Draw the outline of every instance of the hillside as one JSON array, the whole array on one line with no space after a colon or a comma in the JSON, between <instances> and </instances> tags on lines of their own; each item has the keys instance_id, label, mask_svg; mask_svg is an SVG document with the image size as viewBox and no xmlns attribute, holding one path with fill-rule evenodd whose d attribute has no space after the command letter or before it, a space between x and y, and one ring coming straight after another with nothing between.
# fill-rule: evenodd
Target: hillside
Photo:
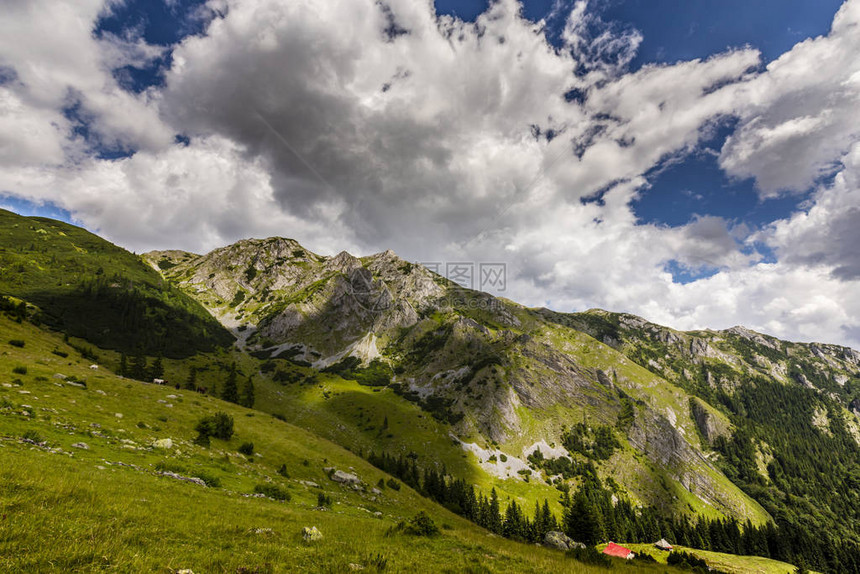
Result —
<instances>
[{"instance_id":1,"label":"hillside","mask_svg":"<svg viewBox=\"0 0 860 574\"><path fill-rule=\"evenodd\" d=\"M20 216L0 209L0 295L13 296L38 309L38 320L71 336L83 338L96 345L129 353L181 357L230 344L232 337L199 304L165 281L136 256L81 228L46 218Z\"/></svg>"},{"instance_id":2,"label":"hillside","mask_svg":"<svg viewBox=\"0 0 860 574\"><path fill-rule=\"evenodd\" d=\"M143 257L235 331L247 351L271 363L291 365L266 377L284 388L266 385L257 408L289 413L307 427L342 444L361 449L409 451L402 442L388 440L372 421L391 406L392 393L415 404L451 432L453 446L468 451L470 465L452 470L480 485L498 483L530 504L529 492L548 484L560 489L593 489L592 501L623 499L664 516L722 518L763 525L776 523L791 541L788 547L757 550L765 555L786 556L801 554L821 569L841 570L853 552L841 550L842 539L857 541L858 422L856 389L858 353L837 346L786 343L739 328L727 332L678 333L635 317L596 311L571 315L529 308L460 287L389 252L361 258L342 253L334 257L318 256L289 239L246 240L202 256L178 252L155 252ZM318 377L330 372L370 388L363 395L324 387L321 391L289 383L294 377L276 374L302 368ZM457 456L448 448L427 446L422 464L433 465ZM824 545L815 539L821 530L828 533ZM414 414L408 428L423 428Z\"/></svg>"},{"instance_id":3,"label":"hillside","mask_svg":"<svg viewBox=\"0 0 860 574\"><path fill-rule=\"evenodd\" d=\"M200 257L178 252L146 253L144 257L241 336L248 350L260 358L287 358L292 365L309 366L353 379L416 404L458 437L454 445L446 439L447 449L474 454L473 466L461 472L474 481L489 483L484 474L513 483L529 480L536 488L551 483L577 483L572 471L564 477L539 468L527 458L538 449L549 457L598 463L601 475L618 481L621 493L640 504L660 506L670 514L701 514L711 517L730 516L763 524L769 518L762 508L730 482L702 452L684 391L627 360L624 356L578 331L545 321L531 310L463 288L387 252L360 259L345 253L332 257L317 256L290 239L246 240ZM634 408L629 427L616 435L620 446L601 458L571 453L561 446L567 428L587 418L595 429L613 429L623 409ZM363 448L417 450L413 447L392 444L383 437L367 436ZM353 443L367 433L346 423L343 439ZM257 403L264 410L291 408L270 394L272 403ZM425 465L452 457L434 448ZM302 404L303 398L285 388L281 393ZM333 432L315 423L308 422L314 432ZM510 492L532 488L508 487Z\"/></svg>"},{"instance_id":4,"label":"hillside","mask_svg":"<svg viewBox=\"0 0 860 574\"><path fill-rule=\"evenodd\" d=\"M0 355L9 372L9 413L22 417L19 392L40 389L39 401L70 400L45 412L54 420L65 410L80 418L103 416L123 429L111 431L120 451L148 452L145 467L120 457L147 485L157 470L214 478L229 496L273 483L288 489L295 500L317 495L292 479L327 484L310 457L289 458L287 451L306 452L298 443L276 448L283 462L271 462L259 445L294 435L332 460L347 460L365 483L365 496L385 473L418 501L390 498L391 515L407 520L415 508L424 508L440 521L453 517L469 531L540 543L550 525L591 546L612 539L644 544L661 538L706 551L801 562L823 572L857 572L858 390L858 353L842 347L788 343L739 328L723 332L680 333L635 317L598 311L570 315L530 308L461 287L388 251L359 259L346 253L322 257L287 239L244 240L202 256L175 250L149 253L140 258L70 225L13 215L0 257L17 276L4 273L3 332L8 343ZM239 438L230 443L192 444L198 420L215 409L231 412ZM16 442L26 429L8 424L3 426L12 443L32 446L34 456L16 458L26 474L58 478L35 463L38 444ZM171 438L182 455L174 462L150 447L156 438ZM262 456L230 454L245 440L246 430ZM91 404L71 398L84 378ZM168 379L172 389L143 385L139 380ZM128 411L142 409L133 429L124 425ZM382 548L387 527L365 547ZM244 411L215 397L256 409ZM533 568L527 561L509 570ZM105 281L104 274L130 280Z\"/></svg>"},{"instance_id":5,"label":"hillside","mask_svg":"<svg viewBox=\"0 0 860 574\"><path fill-rule=\"evenodd\" d=\"M185 568L198 572L296 572L347 571L361 567L370 572L548 572L552 571L599 572L604 570L576 562L561 552L504 540L443 509L345 449L276 418L196 393L119 378L102 366L97 371L59 336L0 316L0 444L2 455L0 501L0 570L7 572L175 571ZM235 434L228 442L213 438L208 448L195 444L195 428L200 418L224 411L235 420ZM442 531L436 536L416 536L396 528L401 521L409 521L423 510ZM353 474L362 481L358 488L330 479L328 466ZM301 529L316 526L323 539L305 543ZM242 455L236 450L244 442L254 443L254 455ZM628 568L632 572L664 572L646 564ZM267 496L255 493L260 485L268 486ZM6 338L25 342L23 346L10 345ZM320 508L320 494L332 500Z\"/></svg>"}]
</instances>

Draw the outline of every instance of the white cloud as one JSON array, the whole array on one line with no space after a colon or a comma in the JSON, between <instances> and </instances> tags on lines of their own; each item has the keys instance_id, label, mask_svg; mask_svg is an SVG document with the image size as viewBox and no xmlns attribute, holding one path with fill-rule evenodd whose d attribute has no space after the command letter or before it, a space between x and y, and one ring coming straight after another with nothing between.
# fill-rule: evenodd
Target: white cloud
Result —
<instances>
[{"instance_id":1,"label":"white cloud","mask_svg":"<svg viewBox=\"0 0 860 574\"><path fill-rule=\"evenodd\" d=\"M38 203L47 201L73 212L76 220L108 238L128 246L166 249L175 247L203 253L215 246L248 237L285 236L301 237L317 248L329 253L355 247L348 230L338 233L324 222L335 220L340 216L338 204L319 205L316 224L296 217L275 203L269 175L259 162L246 160L241 148L228 140L216 136L197 140L188 146L175 145L158 153L140 152L129 158L113 161L90 160L76 166L59 169L30 168L0 171L0 188L17 189L16 195Z\"/></svg>"},{"instance_id":2,"label":"white cloud","mask_svg":"<svg viewBox=\"0 0 860 574\"><path fill-rule=\"evenodd\" d=\"M754 177L763 197L771 197L786 191L806 191L821 177L832 173L837 169L841 157L860 136L860 9L860 0L848 0L842 6L834 19L830 33L826 36L805 40L767 66L767 71L748 83L739 95L738 110L743 120L737 131L724 145L720 160L721 166L730 174L741 177Z\"/></svg>"},{"instance_id":3,"label":"white cloud","mask_svg":"<svg viewBox=\"0 0 860 574\"><path fill-rule=\"evenodd\" d=\"M152 149L171 143L174 133L160 120L157 109L146 94L136 96L121 89L111 74L112 66L151 58L155 49L147 46L143 41L111 36L99 41L92 35L96 20L113 2L105 3L101 0L42 0L20 1L4 2L3 17L0 21L0 65L14 71L17 81L6 86L21 103L35 111L29 121L41 123L35 130L45 133L54 129L53 124L61 125L57 137L68 137L68 132L61 127L68 122L52 120L67 106L80 102L80 111L91 119L90 130L102 145ZM46 149L62 147L64 143L56 143Z\"/></svg>"},{"instance_id":4,"label":"white cloud","mask_svg":"<svg viewBox=\"0 0 860 574\"><path fill-rule=\"evenodd\" d=\"M474 24L435 15L431 1L393 0L218 0L218 14L204 35L186 38L176 49L165 87L134 96L120 89L110 70L116 66L148 63L162 53L135 36L92 38L93 21L106 9L101 4L19 3L0 24L0 65L14 67L18 80L0 87L0 188L34 201L52 201L109 238L133 249L176 248L203 251L248 236L292 236L318 252L395 250L409 259L508 262L511 299L567 310L596 306L633 312L679 327L722 327L743 323L787 338L857 341L860 310L851 298L856 258L841 233L821 232L830 223L851 226L858 188L853 155L845 156L854 129L847 115L860 73L844 56L852 47L850 22L857 20L857 0L845 4L830 36L802 43L760 74L755 49L731 51L710 58L625 72L642 35L593 20L584 1L576 4L568 20L563 50L549 46L541 26L523 19L515 0L496 1ZM639 224L630 203L649 190L644 174L661 163L692 151L720 117L741 115L741 127L722 151L721 164L734 175L755 175L765 195L784 187L782 181L810 182L837 160L847 165L833 185L817 191L807 211L752 235L741 225L711 216L696 217L680 228ZM132 158L105 162L87 156L61 112L75 93L101 141L139 148ZM664 269L670 260L691 271L719 269L716 275L683 286ZM780 256L777 264L762 264L739 247L766 240ZM174 132L192 136L188 147L171 143ZM793 155L805 145L815 152L805 163ZM813 66L817 54L834 58L834 65ZM564 95L575 87L585 100L566 102ZM40 41L39 30L57 28L56 37Z\"/></svg>"}]
</instances>

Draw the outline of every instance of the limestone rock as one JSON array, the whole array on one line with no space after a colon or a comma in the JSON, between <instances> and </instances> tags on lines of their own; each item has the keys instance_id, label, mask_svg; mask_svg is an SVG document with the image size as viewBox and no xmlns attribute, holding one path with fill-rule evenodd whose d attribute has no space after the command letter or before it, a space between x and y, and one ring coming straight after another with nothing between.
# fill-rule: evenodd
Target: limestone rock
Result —
<instances>
[{"instance_id":1,"label":"limestone rock","mask_svg":"<svg viewBox=\"0 0 860 574\"><path fill-rule=\"evenodd\" d=\"M544 545L566 551L575 548L585 548L584 544L573 540L565 534L559 531L549 531L545 536L544 541Z\"/></svg>"},{"instance_id":2,"label":"limestone rock","mask_svg":"<svg viewBox=\"0 0 860 574\"><path fill-rule=\"evenodd\" d=\"M316 526L310 527L304 527L302 531L302 537L305 542L314 542L319 541L323 539L322 533L318 530Z\"/></svg>"},{"instance_id":3,"label":"limestone rock","mask_svg":"<svg viewBox=\"0 0 860 574\"><path fill-rule=\"evenodd\" d=\"M331 474L331 480L344 484L351 485L361 485L361 480L354 474L353 474L338 470Z\"/></svg>"},{"instance_id":4,"label":"limestone rock","mask_svg":"<svg viewBox=\"0 0 860 574\"><path fill-rule=\"evenodd\" d=\"M153 442L153 447L157 448L166 449L168 450L173 448L173 443L172 439L168 438L162 438L164 439L159 439Z\"/></svg>"}]
</instances>

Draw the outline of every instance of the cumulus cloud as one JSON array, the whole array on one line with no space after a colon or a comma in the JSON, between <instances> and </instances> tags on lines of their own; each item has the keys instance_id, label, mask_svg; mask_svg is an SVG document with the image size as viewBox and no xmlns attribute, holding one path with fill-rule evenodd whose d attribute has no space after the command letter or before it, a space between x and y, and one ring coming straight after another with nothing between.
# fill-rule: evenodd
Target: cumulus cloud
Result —
<instances>
[{"instance_id":1,"label":"cumulus cloud","mask_svg":"<svg viewBox=\"0 0 860 574\"><path fill-rule=\"evenodd\" d=\"M139 152L132 157L114 161L89 160L72 168L54 169L27 168L0 171L0 189L16 189L16 195L37 203L50 202L73 213L76 219L89 228L127 246L144 246L148 249L183 249L205 253L215 246L247 238L249 229L253 229L255 236L299 236L326 252L355 247L348 230L338 233L323 222L338 219L341 206L335 204L319 205L315 224L294 216L276 204L268 172L256 161L249 161L236 143L214 136L197 140L191 146L174 145L157 153Z\"/></svg>"},{"instance_id":2,"label":"cumulus cloud","mask_svg":"<svg viewBox=\"0 0 860 574\"><path fill-rule=\"evenodd\" d=\"M73 138L66 120L56 118L65 110L76 106L79 114L86 116L95 145L152 149L171 143L174 133L160 120L157 109L146 94L134 95L123 90L112 76L112 67L152 57L154 49L141 40L108 36L101 40L94 37L93 32L97 18L111 7L112 1L106 4L101 0L13 0L3 4L4 15L0 22L0 66L12 72L17 81L5 84L6 90L11 91L20 104L33 111L29 120L39 124L32 129L41 133L56 132L58 138ZM46 146L47 150L55 149L64 142ZM78 141L75 149L82 149L86 142Z\"/></svg>"},{"instance_id":3,"label":"cumulus cloud","mask_svg":"<svg viewBox=\"0 0 860 574\"><path fill-rule=\"evenodd\" d=\"M829 269L833 278L846 279L860 279L860 143L855 143L843 159L844 167L836 176L831 184L820 187L806 204L806 208L794 214L789 218L775 222L760 234L760 238L775 249L780 260L787 263Z\"/></svg>"},{"instance_id":4,"label":"cumulus cloud","mask_svg":"<svg viewBox=\"0 0 860 574\"><path fill-rule=\"evenodd\" d=\"M755 49L734 50L705 59L626 71L642 39L639 32L595 20L586 1L577 2L567 17L560 48L549 44L543 24L526 21L516 0L495 1L473 24L435 13L431 0L219 0L208 3L213 18L204 33L177 44L163 86L135 95L120 88L112 72L119 66L147 64L165 53L135 35L93 37L93 22L110 7L91 0L74 4L18 2L0 24L0 66L16 75L0 85L0 172L0 189L29 200L54 202L93 229L132 249L175 248L204 251L247 236L288 235L325 254L347 249L361 254L391 247L409 260L507 262L510 298L567 311L597 306L636 313L680 328L725 327L740 323L788 338L852 341L860 321L860 310L849 297L859 267L846 239L857 201L856 157L845 154L853 134L846 114L856 90L856 63L847 61L858 0L848 0L828 36L802 43L762 72ZM796 181L799 189L841 160L845 167L832 184L820 188L804 211L757 232L718 217L702 215L677 228L640 223L630 204L649 190L645 173L691 152L723 117L740 116L740 126L721 152L721 165L733 175L755 176L765 197ZM135 148L134 156L113 161L96 160L63 111L76 102L99 144ZM665 268L670 261L692 272L706 269L715 275L681 286ZM803 145L815 150L808 160L781 165L777 159ZM763 264L751 246L763 242L775 249L779 262ZM846 65L811 66L817 54L829 54ZM61 31L45 42L34 32L48 26ZM177 132L191 137L188 146L172 142ZM806 101L826 101L826 111L811 108ZM838 233L821 230L823 221Z\"/></svg>"},{"instance_id":5,"label":"cumulus cloud","mask_svg":"<svg viewBox=\"0 0 860 574\"><path fill-rule=\"evenodd\" d=\"M787 191L806 191L820 178L834 173L838 168L841 157L860 136L860 52L860 0L847 0L836 14L829 35L803 41L768 65L766 71L744 87L738 103L738 113L743 120L737 131L725 142L719 163L730 174L741 177L754 177L763 197L771 197Z\"/></svg>"}]
</instances>

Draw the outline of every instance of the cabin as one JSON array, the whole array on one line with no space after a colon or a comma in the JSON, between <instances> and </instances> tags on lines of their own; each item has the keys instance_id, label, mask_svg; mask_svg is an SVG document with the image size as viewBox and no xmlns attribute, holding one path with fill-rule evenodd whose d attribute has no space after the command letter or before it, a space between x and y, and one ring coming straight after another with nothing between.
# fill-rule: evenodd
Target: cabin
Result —
<instances>
[{"instance_id":1,"label":"cabin","mask_svg":"<svg viewBox=\"0 0 860 574\"><path fill-rule=\"evenodd\" d=\"M664 539L660 540L654 544L655 547L661 550L667 551L671 551L673 550L673 546Z\"/></svg>"},{"instance_id":2,"label":"cabin","mask_svg":"<svg viewBox=\"0 0 860 574\"><path fill-rule=\"evenodd\" d=\"M614 543L615 542L610 542L605 549L604 547L603 554L610 556L623 558L629 560L634 558L635 554L631 550L627 548Z\"/></svg>"}]
</instances>

